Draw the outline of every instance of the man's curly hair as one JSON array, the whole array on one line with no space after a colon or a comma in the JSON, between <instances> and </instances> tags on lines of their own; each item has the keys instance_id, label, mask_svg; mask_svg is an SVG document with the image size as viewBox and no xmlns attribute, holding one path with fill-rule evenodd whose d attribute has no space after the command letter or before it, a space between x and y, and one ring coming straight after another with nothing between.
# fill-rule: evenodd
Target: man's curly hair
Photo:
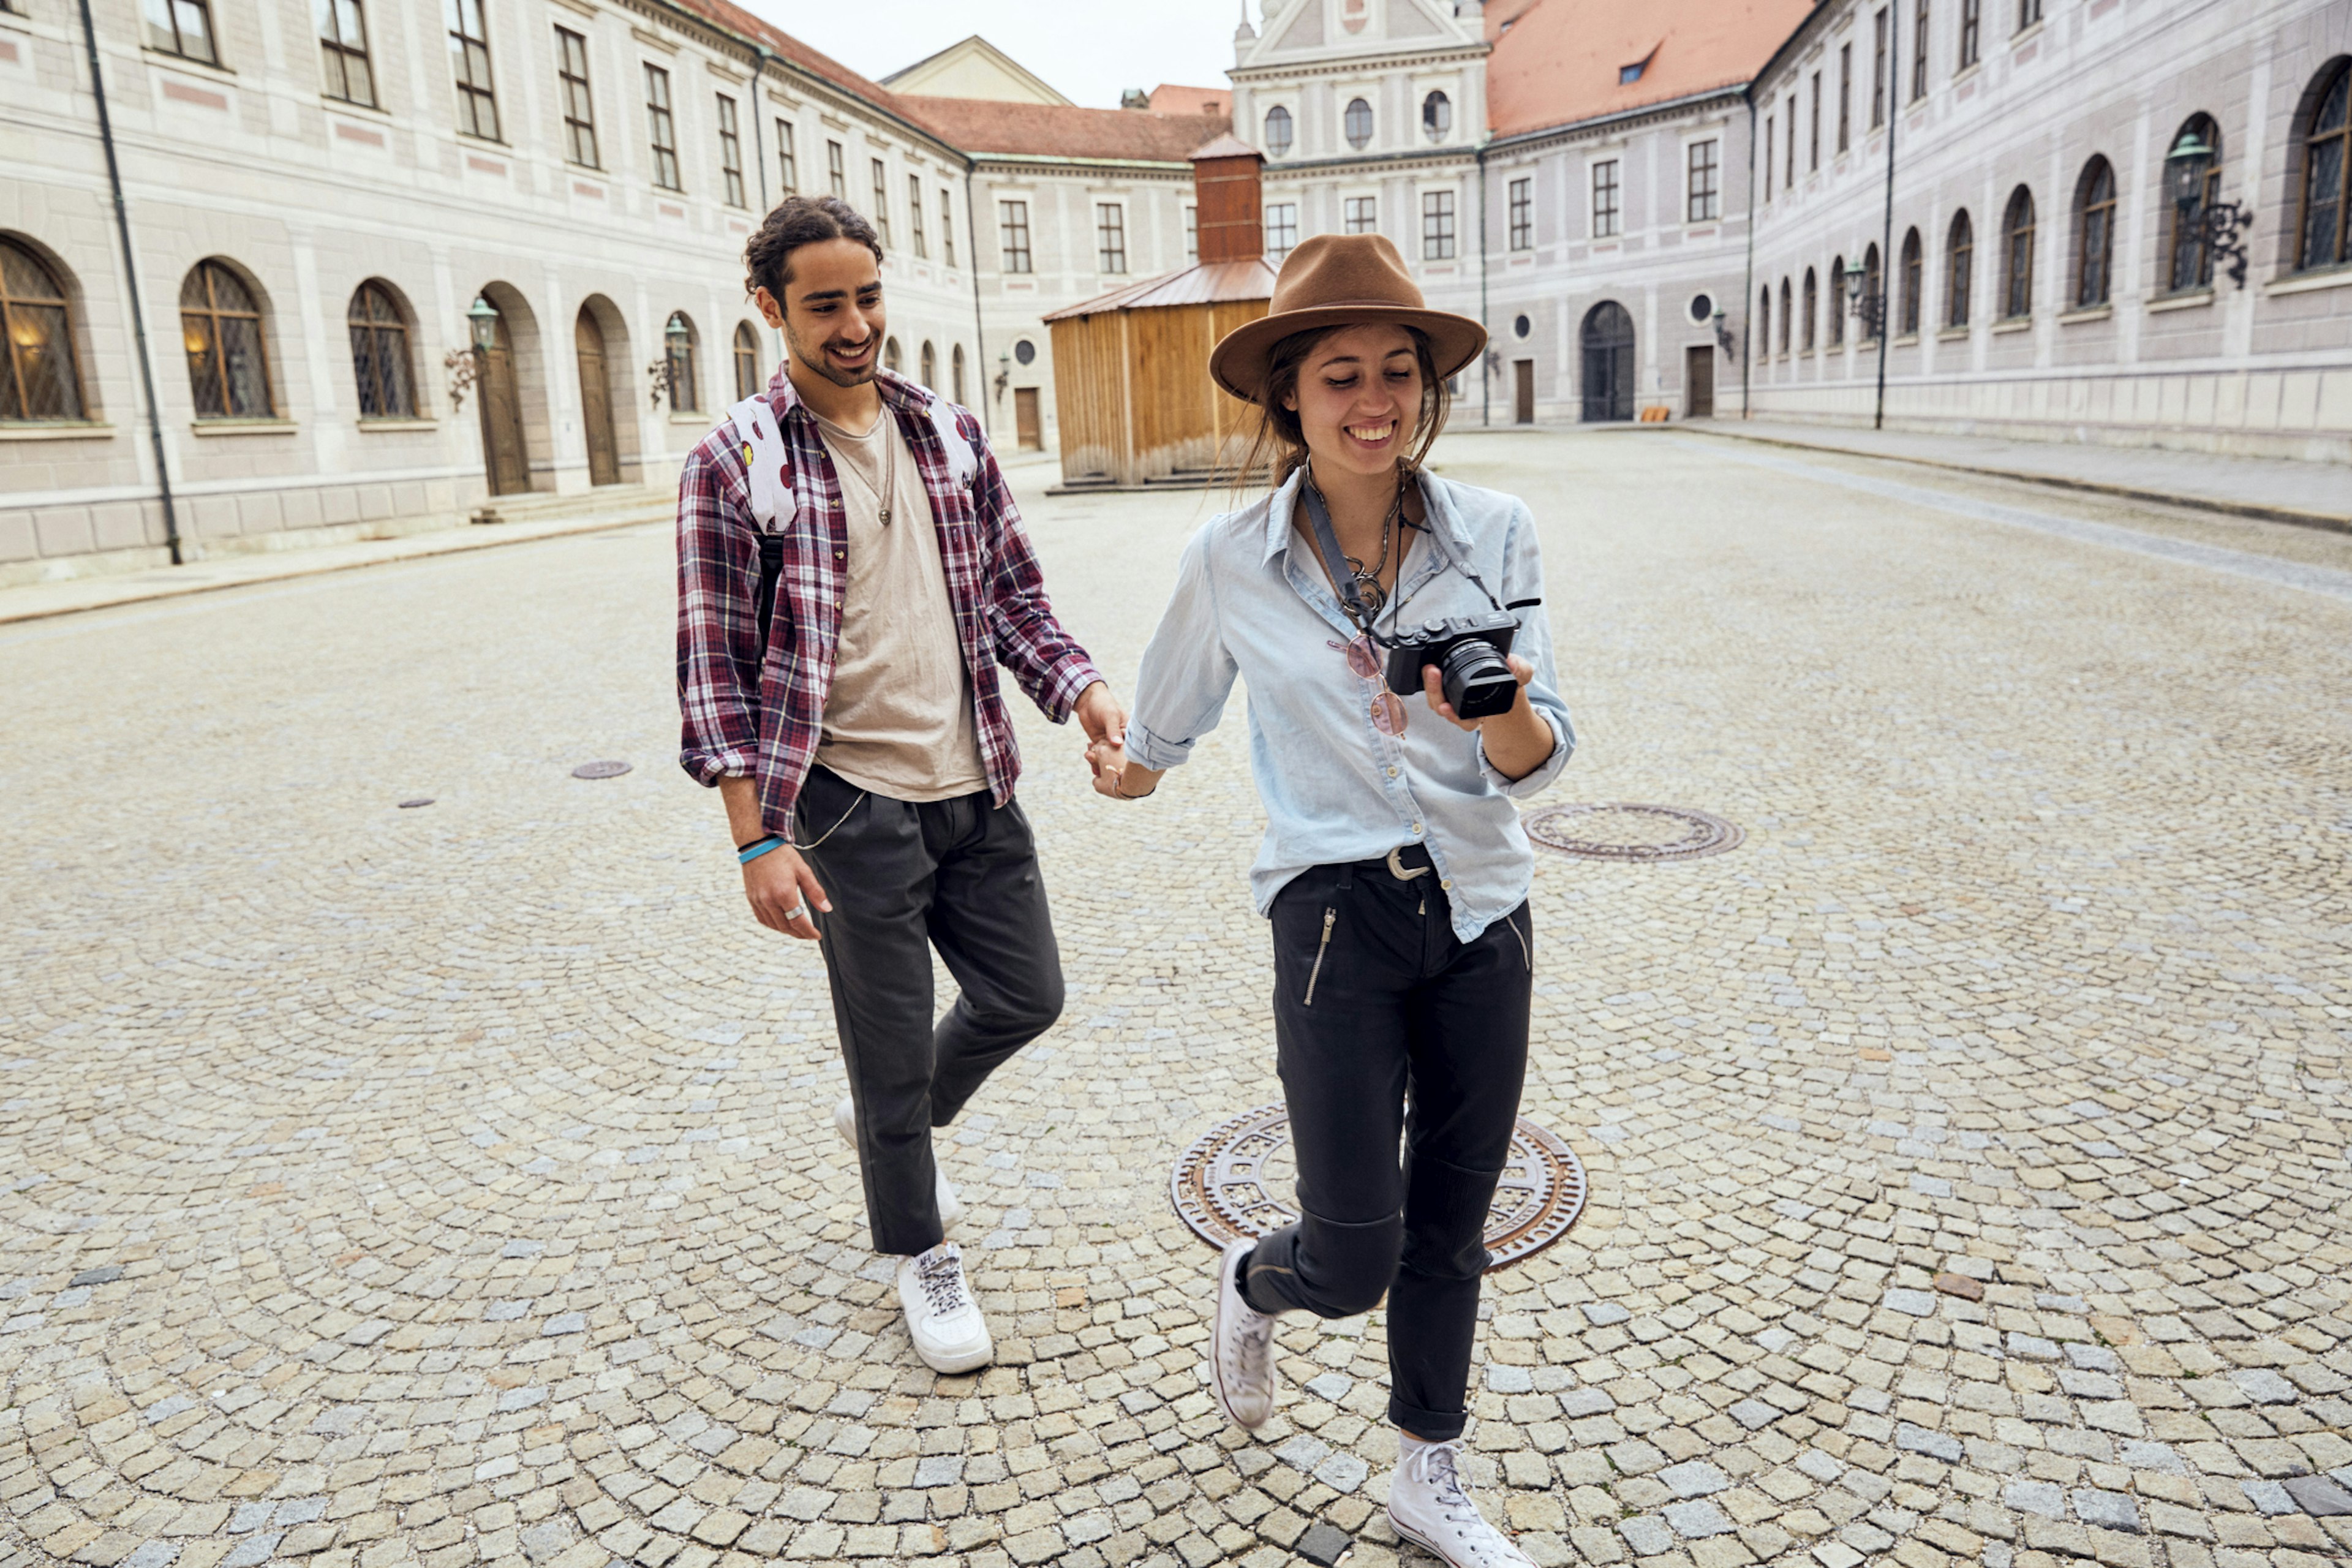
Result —
<instances>
[{"instance_id":1,"label":"man's curly hair","mask_svg":"<svg viewBox=\"0 0 2352 1568\"><path fill-rule=\"evenodd\" d=\"M810 197L793 195L776 205L748 241L744 252L747 296L764 287L781 306L790 277L789 256L803 246L845 238L865 245L880 264L884 254L875 226L841 198L831 195Z\"/></svg>"}]
</instances>

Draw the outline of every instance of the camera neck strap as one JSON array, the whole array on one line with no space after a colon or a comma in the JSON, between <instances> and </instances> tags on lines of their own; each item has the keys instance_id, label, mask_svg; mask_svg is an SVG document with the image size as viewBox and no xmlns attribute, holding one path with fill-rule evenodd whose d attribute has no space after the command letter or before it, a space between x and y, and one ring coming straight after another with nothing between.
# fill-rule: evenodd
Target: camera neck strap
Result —
<instances>
[{"instance_id":1,"label":"camera neck strap","mask_svg":"<svg viewBox=\"0 0 2352 1568\"><path fill-rule=\"evenodd\" d=\"M1306 509L1318 549L1348 616L1379 646L1388 647L1391 641L1374 629L1372 623L1378 615L1365 605L1357 586L1354 572L1337 538L1326 502L1309 473L1301 473L1299 502ZM1433 518L1417 531L1426 535L1446 566L1474 584L1499 613L1505 608L1472 566L1459 554L1442 521ZM1402 600L1391 598L1389 607L1393 610ZM1403 563L1401 558L1398 569L1402 577Z\"/></svg>"}]
</instances>

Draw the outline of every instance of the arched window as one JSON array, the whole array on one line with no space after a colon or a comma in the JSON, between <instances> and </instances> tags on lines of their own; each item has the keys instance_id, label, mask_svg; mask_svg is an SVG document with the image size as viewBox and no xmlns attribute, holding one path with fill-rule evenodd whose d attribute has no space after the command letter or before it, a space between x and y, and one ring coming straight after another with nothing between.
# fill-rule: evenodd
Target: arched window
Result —
<instances>
[{"instance_id":1,"label":"arched window","mask_svg":"<svg viewBox=\"0 0 2352 1568\"><path fill-rule=\"evenodd\" d=\"M1812 352L1816 346L1818 318L1817 276L1813 268L1809 268L1803 277L1801 293L1802 323L1801 348L1805 353Z\"/></svg>"},{"instance_id":2,"label":"arched window","mask_svg":"<svg viewBox=\"0 0 2352 1568\"><path fill-rule=\"evenodd\" d=\"M1827 275L1826 321L1826 345L1832 348L1841 346L1843 340L1844 310L1843 290L1845 268L1844 258L1834 258Z\"/></svg>"},{"instance_id":3,"label":"arched window","mask_svg":"<svg viewBox=\"0 0 2352 1568\"><path fill-rule=\"evenodd\" d=\"M1277 105L1269 110L1265 119L1265 142L1269 157L1281 158L1287 155L1293 144L1294 132L1292 116L1286 107Z\"/></svg>"},{"instance_id":4,"label":"arched window","mask_svg":"<svg viewBox=\"0 0 2352 1568\"><path fill-rule=\"evenodd\" d=\"M1973 230L1968 213L1963 209L1955 216L1948 236L1947 251L1948 298L1945 317L1948 328L1966 328L1969 323L1973 250Z\"/></svg>"},{"instance_id":5,"label":"arched window","mask_svg":"<svg viewBox=\"0 0 2352 1568\"><path fill-rule=\"evenodd\" d=\"M276 411L259 305L242 279L223 262L206 259L189 272L181 293L182 329L198 418L270 418Z\"/></svg>"},{"instance_id":6,"label":"arched window","mask_svg":"<svg viewBox=\"0 0 2352 1568\"><path fill-rule=\"evenodd\" d=\"M1864 262L1864 342L1874 342L1884 334L1885 320L1882 258L1877 246L1874 243L1867 247Z\"/></svg>"},{"instance_id":7,"label":"arched window","mask_svg":"<svg viewBox=\"0 0 2352 1568\"><path fill-rule=\"evenodd\" d=\"M2335 62L2331 78L2324 72L2305 136L2301 219L2297 232L2297 267L2302 270L2352 263L2352 247L2347 238L2347 215L2352 215L2352 58Z\"/></svg>"},{"instance_id":8,"label":"arched window","mask_svg":"<svg viewBox=\"0 0 2352 1568\"><path fill-rule=\"evenodd\" d=\"M359 416L363 419L415 418L417 410L409 334L406 323L387 287L373 280L362 284L349 301L347 323L358 393Z\"/></svg>"},{"instance_id":9,"label":"arched window","mask_svg":"<svg viewBox=\"0 0 2352 1568\"><path fill-rule=\"evenodd\" d=\"M758 395L762 387L760 373L760 357L758 338L755 331L749 322L740 322L733 335L733 355L737 402Z\"/></svg>"},{"instance_id":10,"label":"arched window","mask_svg":"<svg viewBox=\"0 0 2352 1568\"><path fill-rule=\"evenodd\" d=\"M1906 232L1901 253L1901 293L1898 332L1904 336L1915 337L1920 332L1924 279L1923 246L1919 231L1915 226Z\"/></svg>"},{"instance_id":11,"label":"arched window","mask_svg":"<svg viewBox=\"0 0 2352 1568\"><path fill-rule=\"evenodd\" d=\"M1370 145L1373 132L1373 114L1370 107L1365 100L1358 98L1349 101L1344 112L1343 126L1346 138L1351 147L1360 151Z\"/></svg>"},{"instance_id":12,"label":"arched window","mask_svg":"<svg viewBox=\"0 0 2352 1568\"><path fill-rule=\"evenodd\" d=\"M2073 301L2077 309L2107 304L2111 295L2112 258L2117 191L2111 165L2103 156L2094 156L2082 174L2076 192L2076 264Z\"/></svg>"},{"instance_id":13,"label":"arched window","mask_svg":"<svg viewBox=\"0 0 2352 1568\"><path fill-rule=\"evenodd\" d=\"M2012 320L2027 317L2032 313L2035 221L2034 203L2027 187L2021 185L2013 192L2004 214L2003 226L2001 316Z\"/></svg>"},{"instance_id":14,"label":"arched window","mask_svg":"<svg viewBox=\"0 0 2352 1568\"><path fill-rule=\"evenodd\" d=\"M2166 256L2168 259L2167 291L2176 293L2210 287L2212 282L2212 249L2205 230L2205 213L2218 197L2222 161L2222 144L2218 126L2210 115L2200 113L2188 119L2174 138L2165 163L2168 221Z\"/></svg>"},{"instance_id":15,"label":"arched window","mask_svg":"<svg viewBox=\"0 0 2352 1568\"><path fill-rule=\"evenodd\" d=\"M10 240L0 238L0 344L5 344L6 372L0 375L0 421L78 421L87 417L80 389L69 309L65 290L51 269L30 251Z\"/></svg>"},{"instance_id":16,"label":"arched window","mask_svg":"<svg viewBox=\"0 0 2352 1568\"><path fill-rule=\"evenodd\" d=\"M1431 142L1443 142L1450 133L1453 122L1453 110L1450 100L1444 91L1433 90L1425 96L1422 108L1422 120L1425 136Z\"/></svg>"},{"instance_id":17,"label":"arched window","mask_svg":"<svg viewBox=\"0 0 2352 1568\"><path fill-rule=\"evenodd\" d=\"M1759 357L1769 358L1771 353L1772 292L1769 282L1759 292L1754 338L1756 352Z\"/></svg>"},{"instance_id":18,"label":"arched window","mask_svg":"<svg viewBox=\"0 0 2352 1568\"><path fill-rule=\"evenodd\" d=\"M952 401L960 405L968 405L966 388L966 362L964 351L960 343L951 349L951 368Z\"/></svg>"},{"instance_id":19,"label":"arched window","mask_svg":"<svg viewBox=\"0 0 2352 1568\"><path fill-rule=\"evenodd\" d=\"M672 413L689 413L700 410L698 357L698 339L691 321L683 311L673 313L665 327L664 339L667 378Z\"/></svg>"},{"instance_id":20,"label":"arched window","mask_svg":"<svg viewBox=\"0 0 2352 1568\"><path fill-rule=\"evenodd\" d=\"M884 347L884 367L895 374L902 372L902 356L898 340L894 336L887 338Z\"/></svg>"},{"instance_id":21,"label":"arched window","mask_svg":"<svg viewBox=\"0 0 2352 1568\"><path fill-rule=\"evenodd\" d=\"M937 355L933 344L926 340L919 350L920 381L925 387L936 390L937 374Z\"/></svg>"},{"instance_id":22,"label":"arched window","mask_svg":"<svg viewBox=\"0 0 2352 1568\"><path fill-rule=\"evenodd\" d=\"M1784 356L1790 353L1792 339L1793 315L1793 289L1790 279L1784 276L1780 288L1780 328L1779 351Z\"/></svg>"}]
</instances>

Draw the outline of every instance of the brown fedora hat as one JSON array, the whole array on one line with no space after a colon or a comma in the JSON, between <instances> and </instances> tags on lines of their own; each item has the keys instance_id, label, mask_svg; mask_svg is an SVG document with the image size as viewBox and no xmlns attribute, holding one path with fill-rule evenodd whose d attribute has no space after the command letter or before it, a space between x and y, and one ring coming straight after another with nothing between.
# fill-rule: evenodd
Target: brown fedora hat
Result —
<instances>
[{"instance_id":1,"label":"brown fedora hat","mask_svg":"<svg viewBox=\"0 0 2352 1568\"><path fill-rule=\"evenodd\" d=\"M1472 318L1428 309L1395 246L1382 235L1323 235L1308 237L1290 252L1276 277L1268 314L1227 334L1213 350L1209 366L1212 376L1223 389L1244 401L1258 402L1263 390L1269 356L1276 342L1299 332L1368 322L1387 322L1415 329L1427 336L1439 378L1450 377L1475 361L1488 339L1485 327Z\"/></svg>"}]
</instances>

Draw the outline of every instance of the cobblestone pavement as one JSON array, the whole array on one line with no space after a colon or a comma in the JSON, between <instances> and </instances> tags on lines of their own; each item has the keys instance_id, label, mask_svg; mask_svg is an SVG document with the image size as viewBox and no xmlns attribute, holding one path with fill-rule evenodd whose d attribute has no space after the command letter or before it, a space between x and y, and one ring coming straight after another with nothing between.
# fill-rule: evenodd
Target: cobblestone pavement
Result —
<instances>
[{"instance_id":1,"label":"cobblestone pavement","mask_svg":"<svg viewBox=\"0 0 2352 1568\"><path fill-rule=\"evenodd\" d=\"M1072 1003L942 1144L1001 1356L979 1376L936 1378L909 1353L827 1114L840 1079L819 965L746 918L716 804L674 768L667 536L656 527L243 591L0 632L0 1563L668 1565L821 1560L1097 1564L1427 1563L1385 1529L1381 1319L1285 1325L1279 1414L1251 1441L1223 1430L1197 1372L1213 1257L1168 1210L1169 1162L1217 1118L1273 1099L1265 942L1244 888L1258 820L1236 716L1149 806L1114 807L1086 794L1071 733L1021 721ZM1551 799L1687 805L1747 828L1731 854L1674 865L1545 860L1538 876L1538 1045L1527 1107L1587 1159L1594 1204L1563 1243L1491 1279L1472 1433L1478 1479L1539 1563L2298 1567L2352 1555L2352 607L2339 598L1894 500L1690 442L1631 434L1455 438L1446 466L1527 495L1543 521L1563 679L1585 746ZM1067 618L1127 679L1201 496L1034 498L1032 521ZM2213 521L2200 539L2342 572L2352 542ZM2121 505L1909 473L1905 482L2137 527ZM635 771L589 783L569 770L603 757Z\"/></svg>"}]
</instances>

